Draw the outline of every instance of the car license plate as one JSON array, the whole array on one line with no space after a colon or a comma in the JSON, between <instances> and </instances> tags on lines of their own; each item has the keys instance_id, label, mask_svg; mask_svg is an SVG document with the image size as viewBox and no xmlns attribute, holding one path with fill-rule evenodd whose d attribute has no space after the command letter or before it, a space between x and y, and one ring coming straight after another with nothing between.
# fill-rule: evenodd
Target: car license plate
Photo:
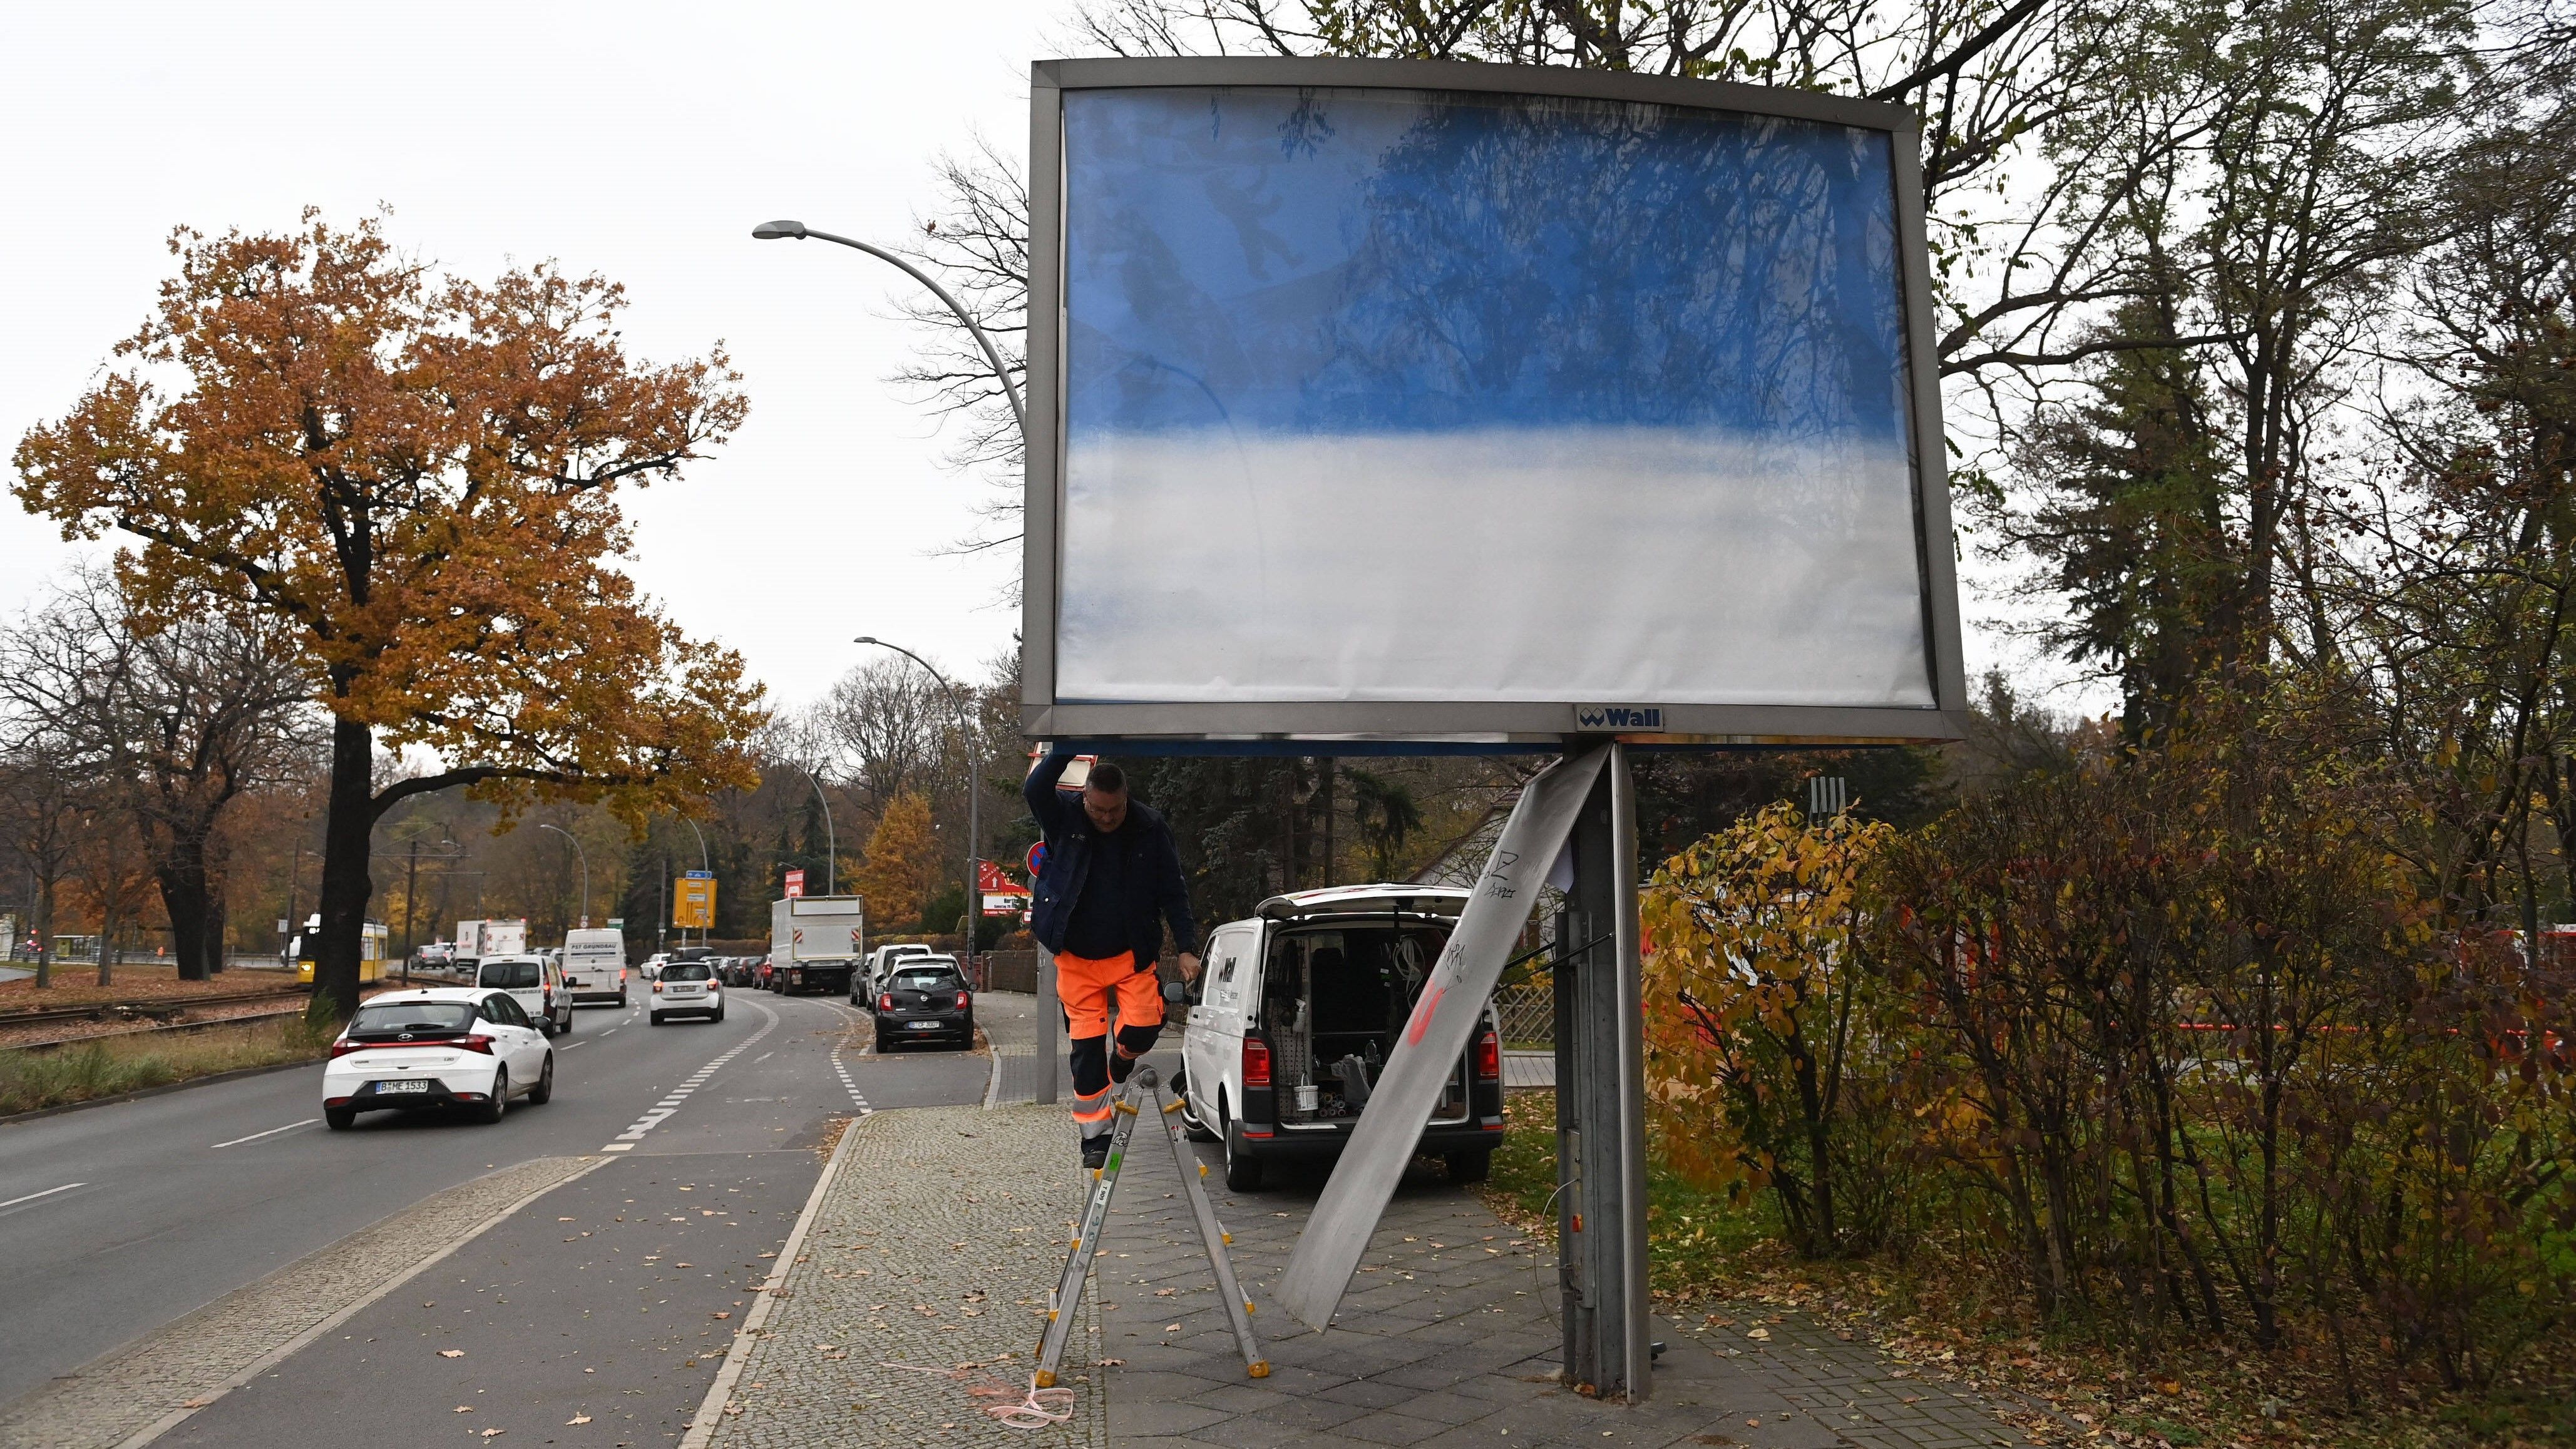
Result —
<instances>
[{"instance_id":1,"label":"car license plate","mask_svg":"<svg viewBox=\"0 0 2576 1449\"><path fill-rule=\"evenodd\" d=\"M908 1029L915 1030L932 1030L939 1029L943 1023L927 1021L917 1021L908 1024Z\"/></svg>"},{"instance_id":2,"label":"car license plate","mask_svg":"<svg viewBox=\"0 0 2576 1449\"><path fill-rule=\"evenodd\" d=\"M423 1079L381 1081L375 1084L375 1090L380 1094L393 1093L426 1093L430 1088L430 1083Z\"/></svg>"}]
</instances>

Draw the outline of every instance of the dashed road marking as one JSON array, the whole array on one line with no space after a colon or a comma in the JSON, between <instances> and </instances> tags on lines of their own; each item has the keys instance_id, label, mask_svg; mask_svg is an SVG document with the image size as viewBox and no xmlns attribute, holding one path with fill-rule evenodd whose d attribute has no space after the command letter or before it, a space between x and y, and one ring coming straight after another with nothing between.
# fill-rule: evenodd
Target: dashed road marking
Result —
<instances>
[{"instance_id":1,"label":"dashed road marking","mask_svg":"<svg viewBox=\"0 0 2576 1449\"><path fill-rule=\"evenodd\" d=\"M775 1030L781 1020L777 1013L756 1002L745 1003L768 1018L758 1030L709 1062L684 1081L679 1088L661 1098L654 1108L644 1114L603 1151L628 1151L649 1132L671 1117L711 1075Z\"/></svg>"},{"instance_id":2,"label":"dashed road marking","mask_svg":"<svg viewBox=\"0 0 2576 1449\"><path fill-rule=\"evenodd\" d=\"M844 1050L849 1041L845 1032L830 1050L829 1059L833 1070L850 1097L859 1117L863 1118L872 1114L874 1110L855 1083L843 1058Z\"/></svg>"},{"instance_id":3,"label":"dashed road marking","mask_svg":"<svg viewBox=\"0 0 2576 1449\"><path fill-rule=\"evenodd\" d=\"M0 1209L6 1209L73 1190L88 1184L76 1182L0 1202Z\"/></svg>"},{"instance_id":4,"label":"dashed road marking","mask_svg":"<svg viewBox=\"0 0 2576 1449\"><path fill-rule=\"evenodd\" d=\"M319 1123L320 1118L304 1120L210 1145L210 1149L223 1148L250 1142L292 1131Z\"/></svg>"}]
</instances>

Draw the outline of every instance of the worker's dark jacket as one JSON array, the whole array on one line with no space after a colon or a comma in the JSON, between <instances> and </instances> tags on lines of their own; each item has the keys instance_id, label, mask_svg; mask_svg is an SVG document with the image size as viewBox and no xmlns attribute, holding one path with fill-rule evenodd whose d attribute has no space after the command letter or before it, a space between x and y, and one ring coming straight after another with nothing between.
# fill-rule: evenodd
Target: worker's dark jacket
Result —
<instances>
[{"instance_id":1,"label":"worker's dark jacket","mask_svg":"<svg viewBox=\"0 0 2576 1449\"><path fill-rule=\"evenodd\" d=\"M1198 945L1174 839L1160 814L1131 800L1121 828L1104 836L1081 807L1080 795L1055 788L1073 758L1059 748L1051 750L1024 783L1024 798L1044 835L1045 857L1034 886L1030 931L1047 951L1096 957L1132 950L1139 970L1151 970L1160 950L1166 922L1181 951L1195 953ZM1071 941L1078 905L1088 939ZM1086 902L1084 892L1105 889L1115 894ZM1104 920L1114 941L1097 939Z\"/></svg>"}]
</instances>

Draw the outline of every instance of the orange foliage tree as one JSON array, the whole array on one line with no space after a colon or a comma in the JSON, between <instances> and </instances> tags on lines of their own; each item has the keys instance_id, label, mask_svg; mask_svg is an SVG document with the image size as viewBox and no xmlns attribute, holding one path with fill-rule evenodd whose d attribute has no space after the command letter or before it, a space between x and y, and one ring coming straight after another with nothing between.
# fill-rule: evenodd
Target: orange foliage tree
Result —
<instances>
[{"instance_id":1,"label":"orange foliage tree","mask_svg":"<svg viewBox=\"0 0 2576 1449\"><path fill-rule=\"evenodd\" d=\"M872 917L894 930L893 921L918 921L934 890L941 863L928 803L920 794L907 790L894 797L870 836L866 857L859 874L859 885Z\"/></svg>"},{"instance_id":2,"label":"orange foliage tree","mask_svg":"<svg viewBox=\"0 0 2576 1449\"><path fill-rule=\"evenodd\" d=\"M737 654L683 636L611 563L630 543L615 490L673 477L738 427L746 406L723 352L663 367L630 360L615 326L623 289L544 264L485 284L440 276L396 251L373 219L335 228L308 209L298 230L274 234L172 235L179 266L150 321L115 350L122 360L60 420L31 429L17 448L17 497L76 537L127 536L118 564L142 616L167 616L202 589L287 624L333 724L317 979L344 1012L354 1007L373 823L402 798L461 785L512 810L542 799L601 800L630 823L755 779L744 742L764 716ZM377 747L433 753L437 769L377 785Z\"/></svg>"}]
</instances>

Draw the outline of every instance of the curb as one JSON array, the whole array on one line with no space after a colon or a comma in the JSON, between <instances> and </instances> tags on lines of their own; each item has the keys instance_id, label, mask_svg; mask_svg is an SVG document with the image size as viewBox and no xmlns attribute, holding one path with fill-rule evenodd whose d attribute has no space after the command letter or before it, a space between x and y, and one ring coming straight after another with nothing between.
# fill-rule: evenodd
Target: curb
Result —
<instances>
[{"instance_id":1,"label":"curb","mask_svg":"<svg viewBox=\"0 0 2576 1449\"><path fill-rule=\"evenodd\" d=\"M777 1290L784 1285L827 1193L832 1189L867 1119L861 1115L846 1128L777 1256L778 1268L762 1286L688 1429L679 1441L678 1449L706 1449L719 1422L777 1299Z\"/></svg>"},{"instance_id":2,"label":"curb","mask_svg":"<svg viewBox=\"0 0 2576 1449\"><path fill-rule=\"evenodd\" d=\"M0 1127L85 1109L120 1104L194 1088L308 1067L321 1063L325 1059L318 1055L313 1058L222 1072L71 1103L64 1103L0 1117Z\"/></svg>"}]
</instances>

